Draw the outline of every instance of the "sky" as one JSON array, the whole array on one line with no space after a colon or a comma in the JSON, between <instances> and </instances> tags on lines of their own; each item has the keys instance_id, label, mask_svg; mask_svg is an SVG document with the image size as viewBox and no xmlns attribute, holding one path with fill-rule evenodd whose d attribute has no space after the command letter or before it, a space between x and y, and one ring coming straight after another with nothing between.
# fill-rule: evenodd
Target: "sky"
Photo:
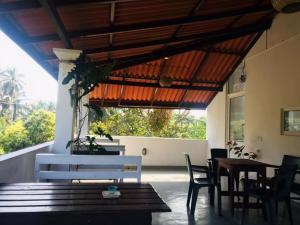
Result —
<instances>
[{"instance_id":1,"label":"sky","mask_svg":"<svg viewBox=\"0 0 300 225\"><path fill-rule=\"evenodd\" d=\"M39 101L39 100L56 102L57 90L57 84L56 80L37 63L25 52L12 41L0 30L0 71L9 68L16 68L17 72L23 74L24 76L25 87L24 87L26 95L26 100L34 102Z\"/></svg>"},{"instance_id":2,"label":"sky","mask_svg":"<svg viewBox=\"0 0 300 225\"><path fill-rule=\"evenodd\" d=\"M9 68L16 68L17 72L24 74L25 90L26 95L25 99L29 102L46 101L56 102L57 92L57 81L46 71L37 63L25 52L17 45L12 41L0 30L0 71ZM205 116L207 111L200 110L190 110L190 114L196 117Z\"/></svg>"}]
</instances>

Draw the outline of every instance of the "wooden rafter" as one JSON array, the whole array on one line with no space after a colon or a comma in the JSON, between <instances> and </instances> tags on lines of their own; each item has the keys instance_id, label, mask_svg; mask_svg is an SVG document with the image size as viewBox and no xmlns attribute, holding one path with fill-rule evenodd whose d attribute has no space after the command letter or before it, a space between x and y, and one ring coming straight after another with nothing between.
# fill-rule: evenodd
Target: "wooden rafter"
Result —
<instances>
[{"instance_id":1,"label":"wooden rafter","mask_svg":"<svg viewBox=\"0 0 300 225\"><path fill-rule=\"evenodd\" d=\"M68 33L69 37L72 38L90 36L101 35L113 33L120 33L132 31L144 30L170 26L177 25L192 23L197 22L207 22L212 20L221 19L247 14L256 13L260 12L274 10L270 5L263 6L254 8L246 8L242 9L216 13L191 17L188 16L179 18L163 20L159 21L133 24L125 25L111 26L104 28L98 28L82 30L74 31ZM45 41L52 41L60 39L58 35L54 34L46 35L32 37L28 38L27 43L33 43Z\"/></svg>"},{"instance_id":2,"label":"wooden rafter","mask_svg":"<svg viewBox=\"0 0 300 225\"><path fill-rule=\"evenodd\" d=\"M183 45L177 46L172 46L172 48L167 49L160 51L128 57L119 59L118 64L113 68L116 70L121 69L140 64L163 58L190 51L195 49L214 44L229 40L240 37L250 34L254 34L260 31L263 31L271 26L271 20L264 23L260 23L257 27L245 27L235 32L231 32L227 34L225 34L220 37L211 38L208 40L198 42L194 42Z\"/></svg>"},{"instance_id":3,"label":"wooden rafter","mask_svg":"<svg viewBox=\"0 0 300 225\"><path fill-rule=\"evenodd\" d=\"M192 76L188 86L191 88L193 84L193 83L196 79L198 74L200 73L203 68L205 64L208 59L209 54L209 50L208 52L206 52L204 57L201 62L202 63L199 63L195 71ZM179 102L178 107L179 107L184 103L184 99L186 98L189 89L186 89L181 98Z\"/></svg>"},{"instance_id":4,"label":"wooden rafter","mask_svg":"<svg viewBox=\"0 0 300 225\"><path fill-rule=\"evenodd\" d=\"M102 106L103 107L126 107L151 108L164 108L175 109L179 109L178 105L177 103L169 102L156 102L151 106L150 106L148 101L140 102L142 101L130 101L126 100L125 102L123 99L122 104L118 105L118 101L116 100L106 100ZM192 108L205 109L207 106L207 104L203 103L185 103L179 108L188 108L186 109ZM90 102L96 105L100 103L98 102L100 101L91 99Z\"/></svg>"},{"instance_id":5,"label":"wooden rafter","mask_svg":"<svg viewBox=\"0 0 300 225\"><path fill-rule=\"evenodd\" d=\"M116 6L115 2L112 2L110 6L110 26L113 26L115 18L115 6ZM109 33L109 47L111 48L113 44L113 33ZM108 59L112 58L111 57L111 51L107 51L108 53Z\"/></svg>"},{"instance_id":6,"label":"wooden rafter","mask_svg":"<svg viewBox=\"0 0 300 225\"><path fill-rule=\"evenodd\" d=\"M140 82L131 81L125 80L107 80L102 83L108 85L106 84L121 85L130 86L143 87L162 88L158 83ZM186 85L176 85L178 84L167 87L163 87L163 88L168 89L172 89L187 90L185 89L193 90L212 91L222 91L222 87L218 86L219 87L210 87L203 85L192 86ZM105 96L106 93L104 93ZM103 91L105 92L107 91Z\"/></svg>"},{"instance_id":7,"label":"wooden rafter","mask_svg":"<svg viewBox=\"0 0 300 225\"><path fill-rule=\"evenodd\" d=\"M176 37L171 40L170 38L151 41L143 42L136 44L127 44L123 45L111 46L99 48L94 48L82 50L86 54L95 54L115 51L132 49L136 48L140 48L158 45L172 44L176 44L177 42L184 41L192 41L199 42L203 40L206 40L229 33L229 32L228 30L218 30L220 31L209 32L201 34L185 36ZM234 55L240 55L240 52L232 50L228 50L219 48L212 48L211 51L218 53ZM55 55L44 56L44 60L49 60L56 59ZM194 50L206 51L208 47L200 47L202 48L200 48ZM245 28L235 28L237 29L232 29L230 32L231 32L235 32ZM250 25L246 27L255 27L256 24L250 24Z\"/></svg>"},{"instance_id":8,"label":"wooden rafter","mask_svg":"<svg viewBox=\"0 0 300 225\"><path fill-rule=\"evenodd\" d=\"M56 7L54 5L52 0L39 0L39 1L43 8L46 12L50 19L59 37L62 41L64 44L66 48L71 49L73 48L72 43L64 26L63 22L62 22L58 12L57 11Z\"/></svg>"},{"instance_id":9,"label":"wooden rafter","mask_svg":"<svg viewBox=\"0 0 300 225\"><path fill-rule=\"evenodd\" d=\"M0 13L9 13L11 12L24 10L35 9L41 8L42 6L38 1L34 0L23 0L25 1L20 1L1 3L0 6ZM141 1L139 0L62 0L53 0L53 1L57 7L59 7L71 5L75 4L92 3L102 4L121 3L126 2Z\"/></svg>"},{"instance_id":10,"label":"wooden rafter","mask_svg":"<svg viewBox=\"0 0 300 225\"><path fill-rule=\"evenodd\" d=\"M206 53L204 58L197 69L193 75L191 80L190 82L190 86L194 85L193 84L193 83L197 77L197 75L201 73L201 71L204 67L205 64L209 57L209 53L213 51L212 48L212 46L210 46L208 51ZM243 18L244 15L239 15L241 16L236 17L236 19L228 25L225 29L232 29L232 28L239 20ZM182 105L187 95L188 91L189 90L186 90L183 95L179 102L179 108ZM252 7L255 8L260 4L262 0L260 0Z\"/></svg>"}]
</instances>

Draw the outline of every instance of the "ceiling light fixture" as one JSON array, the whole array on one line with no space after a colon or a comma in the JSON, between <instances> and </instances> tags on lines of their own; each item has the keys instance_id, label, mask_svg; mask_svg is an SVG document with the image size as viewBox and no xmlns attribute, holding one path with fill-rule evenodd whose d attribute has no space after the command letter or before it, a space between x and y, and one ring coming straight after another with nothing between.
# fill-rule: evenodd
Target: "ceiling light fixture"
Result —
<instances>
[{"instance_id":1,"label":"ceiling light fixture","mask_svg":"<svg viewBox=\"0 0 300 225\"><path fill-rule=\"evenodd\" d=\"M172 79L170 78L165 77L161 77L159 81L160 86L163 87L171 87L172 83Z\"/></svg>"}]
</instances>

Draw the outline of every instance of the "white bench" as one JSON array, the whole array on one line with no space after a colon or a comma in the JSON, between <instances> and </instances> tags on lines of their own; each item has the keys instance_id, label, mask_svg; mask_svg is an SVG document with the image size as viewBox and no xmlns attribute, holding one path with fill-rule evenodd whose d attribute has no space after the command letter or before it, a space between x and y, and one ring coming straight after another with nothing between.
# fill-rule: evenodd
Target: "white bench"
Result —
<instances>
[{"instance_id":1,"label":"white bench","mask_svg":"<svg viewBox=\"0 0 300 225\"><path fill-rule=\"evenodd\" d=\"M90 180L113 179L136 178L139 183L141 180L141 168L142 156L119 156L111 155L113 156L93 155L78 155L56 154L37 154L35 162L35 176L37 180L48 180L53 179L58 180L62 179L67 180ZM79 166L84 166L86 169L89 166L102 166L102 169L98 167L97 170L88 171L64 170L51 170L52 165L68 165L70 169L72 165ZM126 166L135 167L137 170L124 170ZM41 170L41 165L48 165L49 170Z\"/></svg>"}]
</instances>

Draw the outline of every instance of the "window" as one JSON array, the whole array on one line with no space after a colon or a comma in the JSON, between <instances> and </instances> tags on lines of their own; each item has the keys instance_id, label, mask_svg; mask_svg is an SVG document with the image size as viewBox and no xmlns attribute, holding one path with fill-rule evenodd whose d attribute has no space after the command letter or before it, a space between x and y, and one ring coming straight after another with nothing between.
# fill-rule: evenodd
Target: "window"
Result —
<instances>
[{"instance_id":1,"label":"window","mask_svg":"<svg viewBox=\"0 0 300 225\"><path fill-rule=\"evenodd\" d=\"M230 98L230 104L229 102L230 107L229 112L230 110L229 119L229 136L230 140L243 141L244 139L244 127L245 123L244 112L245 96L238 96L240 97L236 97Z\"/></svg>"},{"instance_id":2,"label":"window","mask_svg":"<svg viewBox=\"0 0 300 225\"><path fill-rule=\"evenodd\" d=\"M245 141L244 140L245 114L245 110L244 112L245 106L245 83L244 66L242 65L241 64L231 76L228 83L228 135L227 135L229 140L233 140L241 142Z\"/></svg>"}]
</instances>

